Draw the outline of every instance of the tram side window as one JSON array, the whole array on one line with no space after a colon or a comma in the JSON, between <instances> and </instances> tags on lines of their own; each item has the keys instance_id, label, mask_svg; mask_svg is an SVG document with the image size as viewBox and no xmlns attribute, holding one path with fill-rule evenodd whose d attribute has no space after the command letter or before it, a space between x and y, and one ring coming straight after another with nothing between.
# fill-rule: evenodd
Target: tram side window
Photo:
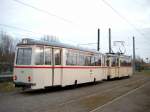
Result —
<instances>
[{"instance_id":1,"label":"tram side window","mask_svg":"<svg viewBox=\"0 0 150 112\"><path fill-rule=\"evenodd\" d=\"M52 59L52 49L48 47L46 48L45 49L45 65L51 65L52 61L51 63Z\"/></svg>"},{"instance_id":2,"label":"tram side window","mask_svg":"<svg viewBox=\"0 0 150 112\"><path fill-rule=\"evenodd\" d=\"M117 60L116 65L117 66L119 67L120 60L117 56L117 58L116 62Z\"/></svg>"},{"instance_id":3,"label":"tram side window","mask_svg":"<svg viewBox=\"0 0 150 112\"><path fill-rule=\"evenodd\" d=\"M102 66L105 66L105 56L102 56L102 60L101 63L102 61Z\"/></svg>"},{"instance_id":4,"label":"tram side window","mask_svg":"<svg viewBox=\"0 0 150 112\"><path fill-rule=\"evenodd\" d=\"M68 51L66 54L66 65L77 65L77 60L78 54L73 52L74 51Z\"/></svg>"},{"instance_id":5,"label":"tram side window","mask_svg":"<svg viewBox=\"0 0 150 112\"><path fill-rule=\"evenodd\" d=\"M122 58L121 62L121 66L128 66L128 59L124 58Z\"/></svg>"},{"instance_id":6,"label":"tram side window","mask_svg":"<svg viewBox=\"0 0 150 112\"><path fill-rule=\"evenodd\" d=\"M98 66L101 66L101 56L99 54L98 61Z\"/></svg>"},{"instance_id":7,"label":"tram side window","mask_svg":"<svg viewBox=\"0 0 150 112\"><path fill-rule=\"evenodd\" d=\"M112 57L111 66L114 67L116 66L116 57Z\"/></svg>"},{"instance_id":8,"label":"tram side window","mask_svg":"<svg viewBox=\"0 0 150 112\"><path fill-rule=\"evenodd\" d=\"M85 56L82 54L80 54L79 57L79 64L80 66L84 66L85 62Z\"/></svg>"},{"instance_id":9,"label":"tram side window","mask_svg":"<svg viewBox=\"0 0 150 112\"><path fill-rule=\"evenodd\" d=\"M131 58L122 58L121 62L121 66L131 66Z\"/></svg>"},{"instance_id":10,"label":"tram side window","mask_svg":"<svg viewBox=\"0 0 150 112\"><path fill-rule=\"evenodd\" d=\"M106 66L110 67L109 66L109 64L110 62L108 58L106 61Z\"/></svg>"},{"instance_id":11,"label":"tram side window","mask_svg":"<svg viewBox=\"0 0 150 112\"><path fill-rule=\"evenodd\" d=\"M44 63L44 47L37 47L35 51L35 65L43 65Z\"/></svg>"},{"instance_id":12,"label":"tram side window","mask_svg":"<svg viewBox=\"0 0 150 112\"><path fill-rule=\"evenodd\" d=\"M85 59L85 66L91 66L91 56L86 56Z\"/></svg>"},{"instance_id":13,"label":"tram side window","mask_svg":"<svg viewBox=\"0 0 150 112\"><path fill-rule=\"evenodd\" d=\"M67 52L66 55L66 65L72 65L72 56L70 52Z\"/></svg>"},{"instance_id":14,"label":"tram side window","mask_svg":"<svg viewBox=\"0 0 150 112\"><path fill-rule=\"evenodd\" d=\"M61 65L61 50L59 49L54 49L55 62L55 65Z\"/></svg>"},{"instance_id":15,"label":"tram side window","mask_svg":"<svg viewBox=\"0 0 150 112\"><path fill-rule=\"evenodd\" d=\"M78 54L74 53L73 58L73 64L76 65L77 65L77 55Z\"/></svg>"},{"instance_id":16,"label":"tram side window","mask_svg":"<svg viewBox=\"0 0 150 112\"><path fill-rule=\"evenodd\" d=\"M30 65L31 64L31 60L32 50L31 48L19 48L17 54L16 64L19 65Z\"/></svg>"},{"instance_id":17,"label":"tram side window","mask_svg":"<svg viewBox=\"0 0 150 112\"><path fill-rule=\"evenodd\" d=\"M97 55L96 57L95 55L95 66L101 66L101 57Z\"/></svg>"},{"instance_id":18,"label":"tram side window","mask_svg":"<svg viewBox=\"0 0 150 112\"><path fill-rule=\"evenodd\" d=\"M91 66L95 66L95 59L94 54L91 58Z\"/></svg>"}]
</instances>

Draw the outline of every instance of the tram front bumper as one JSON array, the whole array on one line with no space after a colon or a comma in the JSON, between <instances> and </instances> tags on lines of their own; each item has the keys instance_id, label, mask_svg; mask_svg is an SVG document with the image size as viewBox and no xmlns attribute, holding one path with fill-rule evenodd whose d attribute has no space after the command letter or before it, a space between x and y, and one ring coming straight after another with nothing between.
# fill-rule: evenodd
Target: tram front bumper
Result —
<instances>
[{"instance_id":1,"label":"tram front bumper","mask_svg":"<svg viewBox=\"0 0 150 112\"><path fill-rule=\"evenodd\" d=\"M29 83L19 82L14 82L15 86L16 87L20 87L31 88L31 86L35 86L37 84L33 83Z\"/></svg>"}]
</instances>

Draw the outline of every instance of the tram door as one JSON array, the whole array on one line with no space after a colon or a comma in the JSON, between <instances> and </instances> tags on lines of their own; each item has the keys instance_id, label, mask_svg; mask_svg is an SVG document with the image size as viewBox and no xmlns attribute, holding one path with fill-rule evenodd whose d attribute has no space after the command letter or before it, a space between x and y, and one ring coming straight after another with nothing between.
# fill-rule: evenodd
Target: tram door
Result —
<instances>
[{"instance_id":1,"label":"tram door","mask_svg":"<svg viewBox=\"0 0 150 112\"><path fill-rule=\"evenodd\" d=\"M62 55L61 57L61 49L59 48L53 48L52 51L53 57L52 55L53 60L52 58L53 62L53 66L52 75L52 84L53 86L58 85L62 84L61 83L61 76L62 70L61 65L62 65L61 61L62 63L61 59Z\"/></svg>"}]
</instances>

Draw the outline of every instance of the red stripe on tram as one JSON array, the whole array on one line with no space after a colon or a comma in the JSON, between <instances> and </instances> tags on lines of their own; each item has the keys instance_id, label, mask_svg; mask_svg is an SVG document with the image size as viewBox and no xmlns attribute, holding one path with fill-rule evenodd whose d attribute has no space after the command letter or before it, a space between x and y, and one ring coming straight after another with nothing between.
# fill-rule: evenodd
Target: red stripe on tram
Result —
<instances>
[{"instance_id":1,"label":"red stripe on tram","mask_svg":"<svg viewBox=\"0 0 150 112\"><path fill-rule=\"evenodd\" d=\"M107 67L102 67L98 66L94 67L84 66L80 67L82 66L14 66L14 68L35 68L39 69L42 68L40 69L44 68L42 69L47 68L55 68L53 69L57 68L68 69L94 69L101 68L105 68Z\"/></svg>"}]
</instances>

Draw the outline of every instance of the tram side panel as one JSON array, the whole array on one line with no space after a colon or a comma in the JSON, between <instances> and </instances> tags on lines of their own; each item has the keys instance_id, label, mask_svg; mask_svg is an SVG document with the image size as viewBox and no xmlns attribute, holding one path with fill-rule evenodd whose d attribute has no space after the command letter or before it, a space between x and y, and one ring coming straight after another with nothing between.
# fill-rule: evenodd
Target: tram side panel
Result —
<instances>
[{"instance_id":1,"label":"tram side panel","mask_svg":"<svg viewBox=\"0 0 150 112\"><path fill-rule=\"evenodd\" d=\"M79 67L75 68L77 67L73 68L67 68L63 70L63 76L62 81L63 79L62 83L63 82L62 86L70 85L74 85L76 80L78 85L79 84L80 84L89 82L100 81L104 79L105 77L105 75L103 75L103 69L99 68L95 68L91 69L84 67L86 68L82 67L81 68Z\"/></svg>"},{"instance_id":2,"label":"tram side panel","mask_svg":"<svg viewBox=\"0 0 150 112\"><path fill-rule=\"evenodd\" d=\"M36 85L31 87L33 88L32 89L44 88L45 87L52 86L52 69L50 68L44 68L40 69L42 68L39 69L35 68L37 69L33 69L33 80L35 84L36 82Z\"/></svg>"},{"instance_id":3,"label":"tram side panel","mask_svg":"<svg viewBox=\"0 0 150 112\"><path fill-rule=\"evenodd\" d=\"M93 80L97 81L100 81L104 79L105 79L105 74L104 76L103 69L105 68L100 67L99 68L93 69L92 78L91 76L91 81L95 81Z\"/></svg>"},{"instance_id":4,"label":"tram side panel","mask_svg":"<svg viewBox=\"0 0 150 112\"><path fill-rule=\"evenodd\" d=\"M119 77L131 76L132 74L132 68L131 61L131 57L126 57L128 56L124 57L121 57L120 62L119 75Z\"/></svg>"},{"instance_id":5,"label":"tram side panel","mask_svg":"<svg viewBox=\"0 0 150 112\"><path fill-rule=\"evenodd\" d=\"M119 69L119 77L121 77L125 76L126 72L126 68L121 66Z\"/></svg>"},{"instance_id":6,"label":"tram side panel","mask_svg":"<svg viewBox=\"0 0 150 112\"><path fill-rule=\"evenodd\" d=\"M13 74L14 76L14 82L18 84L21 83L19 84L24 83L29 83L28 77L31 76L29 77L33 78L33 70L28 68L23 68L23 66L16 66L15 65ZM33 83L34 81L35 80L31 80L30 83Z\"/></svg>"},{"instance_id":7,"label":"tram side panel","mask_svg":"<svg viewBox=\"0 0 150 112\"><path fill-rule=\"evenodd\" d=\"M130 67L129 66L128 71L129 76L132 76L133 72L132 67Z\"/></svg>"},{"instance_id":8,"label":"tram side panel","mask_svg":"<svg viewBox=\"0 0 150 112\"><path fill-rule=\"evenodd\" d=\"M108 67L102 67L103 75L103 80L106 80L108 75Z\"/></svg>"},{"instance_id":9,"label":"tram side panel","mask_svg":"<svg viewBox=\"0 0 150 112\"><path fill-rule=\"evenodd\" d=\"M62 80L63 84L61 85L65 86L70 85L74 85L76 82L74 81L77 81L77 84L84 83L85 82L89 82L90 81L90 77L89 70L81 68L77 68L71 67L73 68L70 67L63 70L63 82Z\"/></svg>"},{"instance_id":10,"label":"tram side panel","mask_svg":"<svg viewBox=\"0 0 150 112\"><path fill-rule=\"evenodd\" d=\"M119 77L131 76L132 74L132 67L120 67L119 70Z\"/></svg>"}]
</instances>

